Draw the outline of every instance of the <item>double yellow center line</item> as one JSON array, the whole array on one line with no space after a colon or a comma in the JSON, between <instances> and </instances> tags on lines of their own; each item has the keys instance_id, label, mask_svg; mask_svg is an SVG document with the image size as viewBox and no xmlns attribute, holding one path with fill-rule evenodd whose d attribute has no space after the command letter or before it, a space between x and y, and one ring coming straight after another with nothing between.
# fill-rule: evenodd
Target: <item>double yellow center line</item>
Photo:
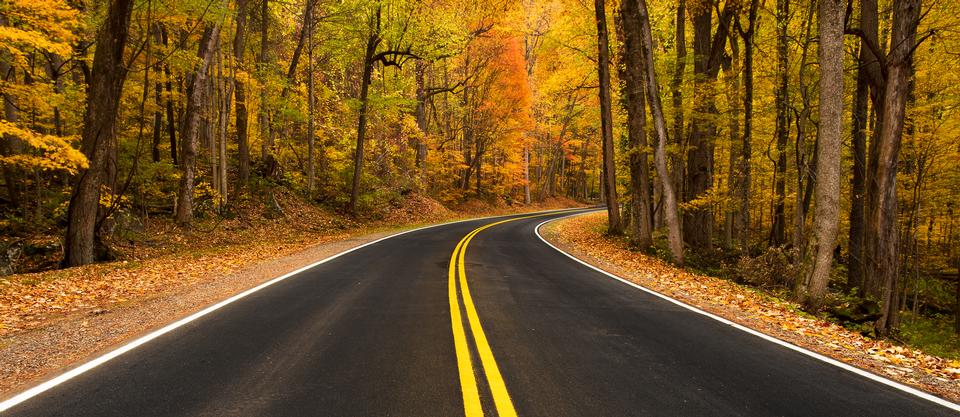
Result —
<instances>
[{"instance_id":1,"label":"double yellow center line","mask_svg":"<svg viewBox=\"0 0 960 417\"><path fill-rule=\"evenodd\" d=\"M479 319L478 314L469 290L465 269L465 252L470 242L479 232L494 226L513 221L562 213L561 211L513 218L495 222L476 228L461 239L454 250L450 259L448 274L448 289L453 335L465 412L466 417L482 417L483 413L473 364L461 312L457 288L458 281L468 322L485 377L488 382L498 417L515 417L517 414Z\"/></svg>"}]
</instances>

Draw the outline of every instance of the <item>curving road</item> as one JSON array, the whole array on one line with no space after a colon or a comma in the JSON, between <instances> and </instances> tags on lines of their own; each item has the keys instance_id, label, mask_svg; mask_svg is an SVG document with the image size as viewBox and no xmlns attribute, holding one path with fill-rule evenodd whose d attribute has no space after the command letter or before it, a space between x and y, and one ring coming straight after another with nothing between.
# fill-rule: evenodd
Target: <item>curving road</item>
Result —
<instances>
[{"instance_id":1,"label":"curving road","mask_svg":"<svg viewBox=\"0 0 960 417\"><path fill-rule=\"evenodd\" d=\"M356 250L283 279L187 323L49 389L0 404L7 416L430 416L625 416L632 415L867 416L921 416L958 415L951 409L770 342L610 278L580 264L543 243L533 231L543 221L570 213L555 213L533 217L520 216L462 222L413 231Z\"/></svg>"}]
</instances>

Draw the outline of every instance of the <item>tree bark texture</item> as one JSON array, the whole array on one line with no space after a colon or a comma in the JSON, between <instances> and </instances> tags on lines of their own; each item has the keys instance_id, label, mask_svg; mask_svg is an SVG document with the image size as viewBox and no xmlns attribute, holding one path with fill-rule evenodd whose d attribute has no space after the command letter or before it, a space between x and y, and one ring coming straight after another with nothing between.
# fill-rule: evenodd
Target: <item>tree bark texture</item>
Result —
<instances>
[{"instance_id":1,"label":"tree bark texture","mask_svg":"<svg viewBox=\"0 0 960 417\"><path fill-rule=\"evenodd\" d=\"M609 39L607 29L604 0L595 0L595 11L597 28L599 89L601 111L602 159L604 186L608 216L608 234L621 234L622 230L616 186L616 179L613 132L612 109L609 64Z\"/></svg>"},{"instance_id":2,"label":"tree bark texture","mask_svg":"<svg viewBox=\"0 0 960 417\"><path fill-rule=\"evenodd\" d=\"M869 236L876 244L869 274L882 283L881 301L882 316L876 325L879 333L886 335L898 325L899 304L898 300L899 256L898 238L896 180L897 170L910 82L913 71L912 55L916 42L916 36L921 10L921 0L898 0L894 5L891 38L891 50L887 58L886 84L883 93L883 100L876 146L878 155L877 169L872 173L877 185L877 202L868 221L876 232L876 236Z\"/></svg>"},{"instance_id":3,"label":"tree bark texture","mask_svg":"<svg viewBox=\"0 0 960 417\"><path fill-rule=\"evenodd\" d=\"M845 5L844 0L820 0L819 6L820 48L820 59L821 77L819 82L820 90L820 145L817 150L819 165L816 189L816 212L815 225L816 243L814 264L804 296L804 303L810 311L816 311L820 308L825 294L832 267L834 247L838 231L840 186L840 159L842 135L843 101L843 32Z\"/></svg>"},{"instance_id":4,"label":"tree bark texture","mask_svg":"<svg viewBox=\"0 0 960 417\"><path fill-rule=\"evenodd\" d=\"M783 245L786 241L785 234L786 217L785 213L786 185L787 144L789 139L790 122L789 111L789 76L788 55L789 0L777 0L776 20L777 30L777 77L775 95L776 119L776 132L775 130L777 155L775 174L775 206L770 240L772 245L777 246Z\"/></svg>"},{"instance_id":5,"label":"tree bark texture","mask_svg":"<svg viewBox=\"0 0 960 417\"><path fill-rule=\"evenodd\" d=\"M87 95L87 102L82 133L81 151L87 158L89 166L86 170L81 171L75 185L68 209L64 265L76 266L95 262L95 242L97 238L98 212L100 197L100 189L107 177L108 159L115 140L116 117L126 73L123 63L124 52L129 33L129 27L133 6L133 0L114 0L110 4L98 37Z\"/></svg>"},{"instance_id":6,"label":"tree bark texture","mask_svg":"<svg viewBox=\"0 0 960 417\"><path fill-rule=\"evenodd\" d=\"M683 245L676 194L667 169L666 146L668 138L658 84L656 79L655 64L652 47L653 43L646 0L636 0L641 27L642 55L645 61L645 73L648 90L646 95L657 135L657 142L655 154L655 163L663 194L664 216L667 224L669 245L675 263L681 266L684 262Z\"/></svg>"},{"instance_id":7,"label":"tree bark texture","mask_svg":"<svg viewBox=\"0 0 960 417\"><path fill-rule=\"evenodd\" d=\"M182 227L191 227L194 218L193 203L193 191L195 184L198 139L200 131L200 121L203 109L201 108L206 101L204 94L217 41L219 37L220 29L219 25L211 25L206 28L201 39L198 54L199 62L187 88L187 101L181 131L181 159L180 163L181 173L175 217L175 222Z\"/></svg>"},{"instance_id":8,"label":"tree bark texture","mask_svg":"<svg viewBox=\"0 0 960 417\"><path fill-rule=\"evenodd\" d=\"M649 165L647 159L647 141L644 70L645 66L642 55L641 36L639 25L640 21L636 3L628 0L622 3L618 20L620 28L621 48L621 56L619 68L622 87L622 101L627 113L628 147L627 151L629 160L631 200L630 211L631 215L630 234L632 242L641 247L649 247L652 243L652 221Z\"/></svg>"}]
</instances>

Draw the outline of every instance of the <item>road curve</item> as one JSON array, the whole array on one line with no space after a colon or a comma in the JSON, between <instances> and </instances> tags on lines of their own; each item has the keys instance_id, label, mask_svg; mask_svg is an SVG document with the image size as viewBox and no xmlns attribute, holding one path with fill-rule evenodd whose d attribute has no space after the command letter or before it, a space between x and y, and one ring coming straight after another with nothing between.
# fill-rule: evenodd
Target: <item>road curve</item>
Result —
<instances>
[{"instance_id":1,"label":"road curve","mask_svg":"<svg viewBox=\"0 0 960 417\"><path fill-rule=\"evenodd\" d=\"M757 416L921 416L958 415L950 409L762 339L612 279L582 265L544 244L533 232L536 225L563 212L535 217L518 216L455 223L406 233L354 251L284 279L162 335L4 411L3 416L412 416L509 415L511 410L522 416L742 415ZM481 226L505 219L513 219L477 232L471 241L463 238ZM462 267L450 268L466 240ZM459 318L462 338L455 344L458 325L451 317ZM495 384L491 369L500 374L502 386ZM461 388L475 382L475 394Z\"/></svg>"}]
</instances>

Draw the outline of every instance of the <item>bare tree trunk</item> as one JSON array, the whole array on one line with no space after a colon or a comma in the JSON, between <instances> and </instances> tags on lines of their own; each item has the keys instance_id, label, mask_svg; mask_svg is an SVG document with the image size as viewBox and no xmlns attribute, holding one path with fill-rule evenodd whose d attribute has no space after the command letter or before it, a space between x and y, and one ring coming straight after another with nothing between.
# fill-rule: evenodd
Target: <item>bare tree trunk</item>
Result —
<instances>
[{"instance_id":1,"label":"bare tree trunk","mask_svg":"<svg viewBox=\"0 0 960 417\"><path fill-rule=\"evenodd\" d=\"M775 93L776 119L776 141L777 157L775 173L775 205L771 235L771 244L775 246L783 245L786 241L785 236L785 211L787 148L790 128L788 86L789 81L788 50L789 4L789 0L777 0L776 20L777 28L777 81Z\"/></svg>"},{"instance_id":2,"label":"bare tree trunk","mask_svg":"<svg viewBox=\"0 0 960 417\"><path fill-rule=\"evenodd\" d=\"M673 118L673 138L681 150L678 154L672 158L672 177L663 178L664 181L671 180L677 193L682 195L684 163L683 158L684 123L683 93L682 87L686 65L687 55L685 26L686 16L685 0L679 0L676 13L675 22L676 63L674 69L673 77L670 84L672 94Z\"/></svg>"},{"instance_id":3,"label":"bare tree trunk","mask_svg":"<svg viewBox=\"0 0 960 417\"><path fill-rule=\"evenodd\" d=\"M304 24L307 30L308 44L308 69L307 73L308 95L308 131L307 135L308 147L307 170L307 189L308 197L312 198L315 188L315 140L314 113L315 109L314 72L314 37L313 29L314 25L313 12L313 7L309 7L307 14L304 19Z\"/></svg>"},{"instance_id":4,"label":"bare tree trunk","mask_svg":"<svg viewBox=\"0 0 960 417\"><path fill-rule=\"evenodd\" d=\"M129 26L133 4L133 0L115 0L110 3L105 20L99 33L92 68L82 135L81 150L88 159L88 168L80 173L68 209L64 265L77 266L94 262L98 220L97 216L100 197L100 188L106 178L106 172L110 149L115 139L115 126L120 97L126 74L123 63L124 50L129 33Z\"/></svg>"},{"instance_id":5,"label":"bare tree trunk","mask_svg":"<svg viewBox=\"0 0 960 417\"><path fill-rule=\"evenodd\" d=\"M852 147L853 165L851 183L851 207L849 217L849 227L847 267L847 288L855 287L862 288L864 268L863 258L865 182L866 172L866 135L869 95L867 79L864 68L858 68L857 72L855 97L852 113ZM863 62L866 46L860 44L860 62Z\"/></svg>"},{"instance_id":6,"label":"bare tree trunk","mask_svg":"<svg viewBox=\"0 0 960 417\"><path fill-rule=\"evenodd\" d=\"M218 47L217 53L218 65L218 80L216 84L219 91L218 95L219 99L220 110L218 119L219 127L217 149L218 154L217 161L218 178L219 208L222 212L228 201L228 193L227 178L228 174L227 165L227 156L226 152L227 144L227 134L232 104L233 92L233 83L230 81L235 77L225 77L223 71L223 58Z\"/></svg>"},{"instance_id":7,"label":"bare tree trunk","mask_svg":"<svg viewBox=\"0 0 960 417\"><path fill-rule=\"evenodd\" d=\"M235 121L237 137L238 155L238 180L235 192L239 193L249 182L250 168L250 157L248 123L248 110L246 96L245 84L234 73L233 80L236 108L236 116ZM247 0L237 0L236 8L237 12L236 21L236 29L233 40L234 68L243 68L246 35L247 17Z\"/></svg>"},{"instance_id":8,"label":"bare tree trunk","mask_svg":"<svg viewBox=\"0 0 960 417\"><path fill-rule=\"evenodd\" d=\"M167 95L165 102L167 135L169 139L171 158L172 163L175 165L179 164L177 139L176 134L177 131L173 100L173 79L170 68L169 63L164 63L165 90ZM162 41L164 46L168 46L168 34L166 28L162 23L158 23Z\"/></svg>"},{"instance_id":9,"label":"bare tree trunk","mask_svg":"<svg viewBox=\"0 0 960 417\"><path fill-rule=\"evenodd\" d=\"M604 189L608 216L608 233L616 235L622 233L622 226L620 217L618 200L616 188L616 178L613 133L612 108L610 93L609 54L609 45L604 0L595 0L595 11L597 28L598 48L599 96L600 96L603 164Z\"/></svg>"},{"instance_id":10,"label":"bare tree trunk","mask_svg":"<svg viewBox=\"0 0 960 417\"><path fill-rule=\"evenodd\" d=\"M648 92L647 97L657 136L657 143L655 155L655 163L663 192L664 208L664 215L668 228L668 236L670 248L675 263L681 266L684 262L683 245L676 196L672 182L668 180L669 176L666 159L666 145L668 138L662 107L659 88L656 78L655 65L653 54L653 45L646 0L637 0L639 19L640 17L642 54L645 60L645 69Z\"/></svg>"},{"instance_id":11,"label":"bare tree trunk","mask_svg":"<svg viewBox=\"0 0 960 417\"><path fill-rule=\"evenodd\" d=\"M717 133L716 121L719 117L716 102L716 82L722 60L731 20L735 7L732 2L726 2L719 18L719 25L715 34L711 35L713 22L712 18L713 6L698 7L693 15L694 31L694 70L695 74L694 87L698 94L690 129L689 146L684 191L684 201L690 203L705 196L713 184L713 158ZM713 234L713 215L710 204L699 204L685 210L683 230L685 243L695 248L704 249L711 247Z\"/></svg>"},{"instance_id":12,"label":"bare tree trunk","mask_svg":"<svg viewBox=\"0 0 960 417\"><path fill-rule=\"evenodd\" d=\"M739 75L741 67L737 37L731 36L729 41L731 50L729 62L724 69L724 79L727 89L728 102L730 103L727 116L728 122L729 147L728 154L727 196L729 200L724 205L724 248L732 248L735 233L738 198L742 182L741 165L739 161L742 156L741 145L741 136L739 122L740 113L738 105L741 101Z\"/></svg>"},{"instance_id":13,"label":"bare tree trunk","mask_svg":"<svg viewBox=\"0 0 960 417\"><path fill-rule=\"evenodd\" d=\"M920 15L920 0L899 0L894 4L891 50L888 55L886 84L883 94L883 103L878 136L878 159L877 170L872 173L878 189L878 205L874 214L868 221L873 224L877 232L875 258L871 265L871 274L882 283L882 316L877 323L878 332L887 336L898 324L898 251L896 177L908 92L913 69L912 54L916 44L916 36Z\"/></svg>"},{"instance_id":14,"label":"bare tree trunk","mask_svg":"<svg viewBox=\"0 0 960 417\"><path fill-rule=\"evenodd\" d=\"M744 56L743 79L744 93L743 97L744 115L744 127L741 148L740 169L741 181L739 192L739 206L736 218L740 248L743 255L749 255L750 221L749 201L751 184L751 168L753 120L754 72L754 39L758 24L758 11L760 0L751 0L748 16L748 26L746 31L740 32L744 42Z\"/></svg>"},{"instance_id":15,"label":"bare tree trunk","mask_svg":"<svg viewBox=\"0 0 960 417\"><path fill-rule=\"evenodd\" d=\"M354 166L351 190L351 196L348 209L353 216L357 216L357 202L359 198L359 192L364 155L364 146L367 120L368 100L368 93L374 65L374 56L380 41L379 34L379 16L380 12L378 8L377 15L377 23L375 31L369 34L365 51L360 94L360 105L358 119L357 137L354 155Z\"/></svg>"},{"instance_id":16,"label":"bare tree trunk","mask_svg":"<svg viewBox=\"0 0 960 417\"><path fill-rule=\"evenodd\" d=\"M837 237L839 214L840 180L840 158L842 135L843 97L843 33L845 6L844 0L820 0L819 18L820 36L820 144L817 150L819 163L816 190L816 217L815 224L816 234L815 263L803 299L808 310L817 312L822 304L832 267L834 245Z\"/></svg>"},{"instance_id":17,"label":"bare tree trunk","mask_svg":"<svg viewBox=\"0 0 960 417\"><path fill-rule=\"evenodd\" d=\"M863 262L865 266L875 262L877 247L877 231L874 223L869 220L875 216L879 206L878 185L876 174L878 161L879 137L879 129L874 129L867 151L867 156L865 208ZM873 106L874 120L868 117L867 121L877 124L883 124L879 118L883 116L883 95L886 81L883 75L883 69L879 59L870 48L863 52L866 60L860 62L860 67L867 75L870 82L870 95ZM861 23L862 39L865 44L879 46L879 26L878 5L876 0L861 0ZM879 277L871 275L870 270L864 270L860 295L878 300L881 298L882 284Z\"/></svg>"},{"instance_id":18,"label":"bare tree trunk","mask_svg":"<svg viewBox=\"0 0 960 417\"><path fill-rule=\"evenodd\" d=\"M523 154L524 158L524 203L529 205L531 203L530 186L529 166L530 160L529 145L524 144Z\"/></svg>"},{"instance_id":19,"label":"bare tree trunk","mask_svg":"<svg viewBox=\"0 0 960 417\"><path fill-rule=\"evenodd\" d=\"M201 60L187 88L187 101L181 133L181 174L175 218L175 222L182 227L191 227L193 220L193 191L195 184L197 149L201 111L201 106L205 101L204 92L220 29L219 25L213 25L207 27L201 39L198 54Z\"/></svg>"},{"instance_id":20,"label":"bare tree trunk","mask_svg":"<svg viewBox=\"0 0 960 417\"><path fill-rule=\"evenodd\" d=\"M428 129L428 123L426 105L427 98L426 83L426 75L427 63L422 60L418 60L415 65L416 97L416 102L415 115L418 127L422 136L418 136L414 144L415 152L415 165L418 171L417 180L414 182L420 187L425 174L424 165L427 154L427 146L425 139Z\"/></svg>"},{"instance_id":21,"label":"bare tree trunk","mask_svg":"<svg viewBox=\"0 0 960 417\"><path fill-rule=\"evenodd\" d=\"M816 2L811 2L808 7L802 41L801 54L799 66L798 84L802 107L797 116L796 124L795 157L795 165L797 169L794 215L793 246L798 252L798 264L803 267L809 266L809 262L805 261L807 257L806 215L808 211L810 198L813 192L815 173L817 160L816 149L819 143L819 136L814 140L813 158L808 158L807 134L811 120L812 107L806 69L808 64L810 46L814 40L812 29L817 6ZM798 268L797 283L802 282L807 274L802 268Z\"/></svg>"},{"instance_id":22,"label":"bare tree trunk","mask_svg":"<svg viewBox=\"0 0 960 417\"><path fill-rule=\"evenodd\" d=\"M163 137L163 116L162 85L160 81L157 81L154 87L156 108L154 112L154 121L152 135L152 139L151 154L152 162L156 163L161 162L160 147ZM162 44L162 37L159 25L152 25L150 30L156 44Z\"/></svg>"},{"instance_id":23,"label":"bare tree trunk","mask_svg":"<svg viewBox=\"0 0 960 417\"><path fill-rule=\"evenodd\" d=\"M644 91L644 60L642 54L641 35L639 25L639 15L635 1L628 0L622 3L617 23L620 28L621 50L620 77L623 88L621 99L627 112L629 146L628 151L630 174L631 215L630 230L633 243L644 248L652 245L652 223L649 168L646 154L647 142L645 98Z\"/></svg>"},{"instance_id":24,"label":"bare tree trunk","mask_svg":"<svg viewBox=\"0 0 960 417\"><path fill-rule=\"evenodd\" d=\"M269 18L269 0L261 0L261 48L258 58L258 70L263 78L261 82L260 108L258 114L261 143L261 153L263 161L268 167L273 165L272 148L273 146L270 125L270 120L267 99L268 95L266 87L266 74L269 69L269 45L268 32L270 19Z\"/></svg>"}]
</instances>

